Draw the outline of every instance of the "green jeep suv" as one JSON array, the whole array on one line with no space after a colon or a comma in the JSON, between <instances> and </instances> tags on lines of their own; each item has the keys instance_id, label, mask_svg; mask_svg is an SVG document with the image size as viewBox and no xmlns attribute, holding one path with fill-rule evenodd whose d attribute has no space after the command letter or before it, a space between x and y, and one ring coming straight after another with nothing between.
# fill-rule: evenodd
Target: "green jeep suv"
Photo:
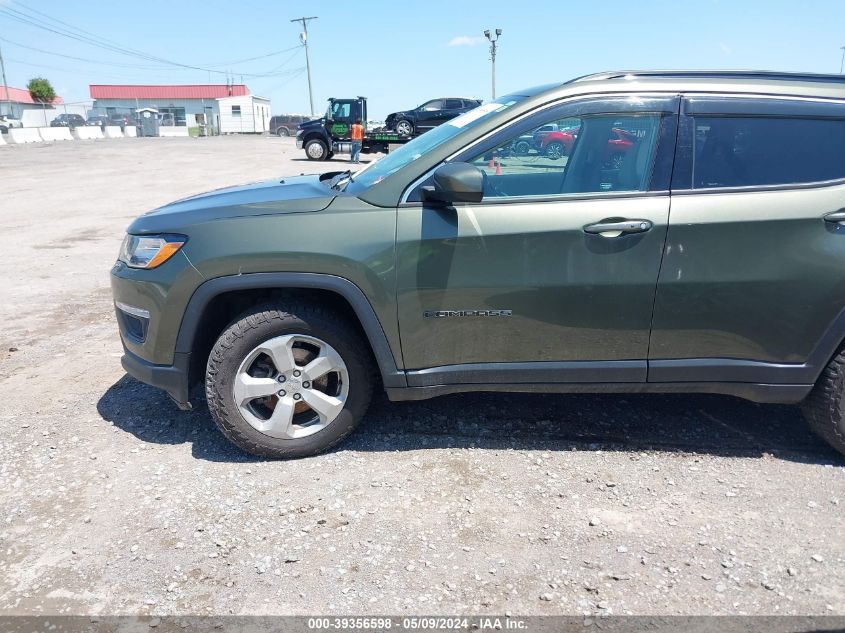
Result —
<instances>
[{"instance_id":1,"label":"green jeep suv","mask_svg":"<svg viewBox=\"0 0 845 633\"><path fill-rule=\"evenodd\" d=\"M222 432L242 449L266 457L299 457L327 449L348 435L365 414L374 389L383 388L392 400L420 399L462 391L578 392L702 392L728 394L759 402L801 403L812 428L841 452L845 445L845 77L761 72L610 72L509 94L449 121L359 171L296 177L219 190L172 203L133 221L111 275L127 373L164 390L183 408L189 407L191 387L204 382L209 410ZM562 150L552 157L536 140L552 128L560 137Z\"/></svg>"}]
</instances>

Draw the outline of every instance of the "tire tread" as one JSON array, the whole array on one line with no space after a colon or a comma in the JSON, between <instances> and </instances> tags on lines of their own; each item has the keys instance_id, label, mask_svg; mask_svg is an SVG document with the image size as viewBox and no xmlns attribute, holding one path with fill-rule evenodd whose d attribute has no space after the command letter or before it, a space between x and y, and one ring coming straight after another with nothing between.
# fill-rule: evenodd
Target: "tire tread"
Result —
<instances>
[{"instance_id":1,"label":"tire tread","mask_svg":"<svg viewBox=\"0 0 845 633\"><path fill-rule=\"evenodd\" d=\"M843 396L845 396L845 349L836 354L824 369L815 386L802 404L803 413L809 425L814 432L841 453L845 454L845 418L843 414Z\"/></svg>"}]
</instances>

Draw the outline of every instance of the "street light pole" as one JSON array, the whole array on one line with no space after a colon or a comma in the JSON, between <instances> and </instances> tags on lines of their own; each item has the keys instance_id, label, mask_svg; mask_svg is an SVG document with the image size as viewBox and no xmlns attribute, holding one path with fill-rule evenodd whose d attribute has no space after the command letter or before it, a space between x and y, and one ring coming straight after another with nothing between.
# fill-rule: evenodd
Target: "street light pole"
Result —
<instances>
[{"instance_id":1,"label":"street light pole","mask_svg":"<svg viewBox=\"0 0 845 633\"><path fill-rule=\"evenodd\" d=\"M840 66L840 74L843 74L843 70L845 70L845 46L842 46L841 49L843 51Z\"/></svg>"},{"instance_id":2,"label":"street light pole","mask_svg":"<svg viewBox=\"0 0 845 633\"><path fill-rule=\"evenodd\" d=\"M300 35L300 38L305 47L308 88L309 90L310 113L313 117L314 113L314 102L313 98L311 74L309 50L308 39L307 24L309 20L317 19L317 16L310 16L289 20L292 22L300 22L303 27L303 31Z\"/></svg>"},{"instance_id":3,"label":"street light pole","mask_svg":"<svg viewBox=\"0 0 845 633\"><path fill-rule=\"evenodd\" d=\"M492 99L496 99L496 80L495 67L497 48L497 41L503 30L496 28L494 36L490 30L485 30L484 34L490 43L490 51L492 66Z\"/></svg>"},{"instance_id":4,"label":"street light pole","mask_svg":"<svg viewBox=\"0 0 845 633\"><path fill-rule=\"evenodd\" d=\"M0 71L2 72L2 76L4 92L4 99L6 102L7 111L6 115L13 117L11 101L10 97L6 78L5 67L2 55L2 51L0 48Z\"/></svg>"}]
</instances>

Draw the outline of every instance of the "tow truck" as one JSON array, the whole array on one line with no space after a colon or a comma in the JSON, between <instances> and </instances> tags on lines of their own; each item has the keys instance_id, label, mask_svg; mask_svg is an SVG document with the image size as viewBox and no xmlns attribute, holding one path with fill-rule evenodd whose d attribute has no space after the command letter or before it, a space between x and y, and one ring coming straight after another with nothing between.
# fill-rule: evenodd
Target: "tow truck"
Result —
<instances>
[{"instance_id":1,"label":"tow truck","mask_svg":"<svg viewBox=\"0 0 845 633\"><path fill-rule=\"evenodd\" d=\"M367 97L359 97L342 99L328 98L329 103L324 117L302 123L297 127L296 142L298 149L304 149L306 155L309 160L328 160L338 153L351 153L351 126L356 120L360 120L365 129L361 153L388 153L391 145L405 144L412 139L414 135L404 135L381 128L367 131Z\"/></svg>"}]
</instances>

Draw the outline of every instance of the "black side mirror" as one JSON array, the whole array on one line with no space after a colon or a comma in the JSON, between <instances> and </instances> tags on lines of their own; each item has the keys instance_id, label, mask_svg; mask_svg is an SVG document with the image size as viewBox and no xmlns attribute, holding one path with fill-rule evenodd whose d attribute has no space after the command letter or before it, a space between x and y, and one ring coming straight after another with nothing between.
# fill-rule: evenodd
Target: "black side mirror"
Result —
<instances>
[{"instance_id":1,"label":"black side mirror","mask_svg":"<svg viewBox=\"0 0 845 633\"><path fill-rule=\"evenodd\" d=\"M423 196L426 201L430 201L448 204L459 202L480 202L483 197L484 176L480 169L467 163L458 162L443 164L434 171L432 178L433 184L422 188Z\"/></svg>"}]
</instances>

